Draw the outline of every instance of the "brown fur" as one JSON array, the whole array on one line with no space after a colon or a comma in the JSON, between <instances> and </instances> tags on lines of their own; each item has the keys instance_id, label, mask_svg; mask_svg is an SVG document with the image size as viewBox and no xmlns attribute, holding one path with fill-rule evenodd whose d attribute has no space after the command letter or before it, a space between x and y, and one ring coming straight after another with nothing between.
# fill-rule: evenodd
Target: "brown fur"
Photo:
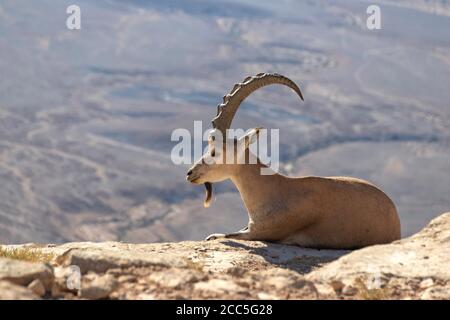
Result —
<instances>
[{"instance_id":1,"label":"brown fur","mask_svg":"<svg viewBox=\"0 0 450 320\"><path fill-rule=\"evenodd\" d=\"M200 161L191 168L192 175L196 179L187 179L193 183L218 182L229 178L237 187L248 211L249 221L247 228L235 233L227 234L213 234L206 239L210 240L222 237L249 240L261 240L317 248L352 249L377 244L388 243L400 238L400 222L395 206L388 196L375 186L364 180L347 177L306 177L292 178L280 174L268 175L260 175L260 169L265 166L261 164L219 164L207 165Z\"/></svg>"}]
</instances>

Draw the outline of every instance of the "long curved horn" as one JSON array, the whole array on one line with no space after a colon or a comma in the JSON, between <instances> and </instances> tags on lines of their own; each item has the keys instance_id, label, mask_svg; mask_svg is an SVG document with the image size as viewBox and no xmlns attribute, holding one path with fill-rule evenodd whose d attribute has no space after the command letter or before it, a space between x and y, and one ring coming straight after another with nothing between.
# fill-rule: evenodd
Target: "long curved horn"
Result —
<instances>
[{"instance_id":1,"label":"long curved horn","mask_svg":"<svg viewBox=\"0 0 450 320\"><path fill-rule=\"evenodd\" d=\"M229 129L232 121L236 112L243 100L256 90L262 87L272 84L280 84L285 85L293 89L303 101L303 96L298 86L290 79L282 75L274 73L260 73L255 76L245 78L243 82L235 84L230 93L223 97L223 103L218 105L217 116L212 120L213 128L220 130L225 140L226 138L226 129Z\"/></svg>"}]
</instances>

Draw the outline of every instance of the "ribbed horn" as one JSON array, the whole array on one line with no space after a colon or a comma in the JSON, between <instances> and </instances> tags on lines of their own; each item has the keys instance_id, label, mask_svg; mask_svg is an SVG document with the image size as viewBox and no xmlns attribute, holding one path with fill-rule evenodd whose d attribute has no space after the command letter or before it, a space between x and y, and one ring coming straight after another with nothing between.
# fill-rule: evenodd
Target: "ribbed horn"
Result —
<instances>
[{"instance_id":1,"label":"ribbed horn","mask_svg":"<svg viewBox=\"0 0 450 320\"><path fill-rule=\"evenodd\" d=\"M303 101L303 96L299 87L290 79L282 75L274 73L260 73L255 76L245 78L243 82L235 84L229 94L228 94L223 97L223 103L218 105L217 116L212 121L213 128L220 130L222 133L225 140L226 138L226 129L230 128L233 119L236 112L243 100L256 90L262 87L272 84L280 84L285 85L293 89Z\"/></svg>"}]
</instances>

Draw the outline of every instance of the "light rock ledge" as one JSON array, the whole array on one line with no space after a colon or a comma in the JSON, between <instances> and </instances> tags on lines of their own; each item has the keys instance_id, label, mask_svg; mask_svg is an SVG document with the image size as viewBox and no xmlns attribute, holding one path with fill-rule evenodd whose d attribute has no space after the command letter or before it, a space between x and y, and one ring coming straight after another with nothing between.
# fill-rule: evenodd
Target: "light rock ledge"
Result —
<instances>
[{"instance_id":1,"label":"light rock ledge","mask_svg":"<svg viewBox=\"0 0 450 320\"><path fill-rule=\"evenodd\" d=\"M52 255L53 259L48 263L34 263L0 257L0 299L62 299L198 299L209 298L244 299L450 299L450 213L446 213L433 220L427 227L415 235L390 244L373 246L351 252L342 250L316 250L269 243L229 240L198 242L131 244L115 242L93 243L89 242L69 243L58 245L42 245L32 244L3 246L3 249L30 250Z\"/></svg>"}]
</instances>

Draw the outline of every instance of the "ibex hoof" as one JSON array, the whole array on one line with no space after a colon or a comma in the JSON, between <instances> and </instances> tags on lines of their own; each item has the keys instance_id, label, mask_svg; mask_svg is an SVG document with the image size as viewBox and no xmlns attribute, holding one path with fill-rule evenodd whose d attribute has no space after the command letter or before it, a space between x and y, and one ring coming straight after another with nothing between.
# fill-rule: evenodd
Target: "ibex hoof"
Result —
<instances>
[{"instance_id":1,"label":"ibex hoof","mask_svg":"<svg viewBox=\"0 0 450 320\"><path fill-rule=\"evenodd\" d=\"M225 238L225 234L221 234L217 233L216 234L212 234L208 236L205 240L206 241L215 240L221 238Z\"/></svg>"}]
</instances>

